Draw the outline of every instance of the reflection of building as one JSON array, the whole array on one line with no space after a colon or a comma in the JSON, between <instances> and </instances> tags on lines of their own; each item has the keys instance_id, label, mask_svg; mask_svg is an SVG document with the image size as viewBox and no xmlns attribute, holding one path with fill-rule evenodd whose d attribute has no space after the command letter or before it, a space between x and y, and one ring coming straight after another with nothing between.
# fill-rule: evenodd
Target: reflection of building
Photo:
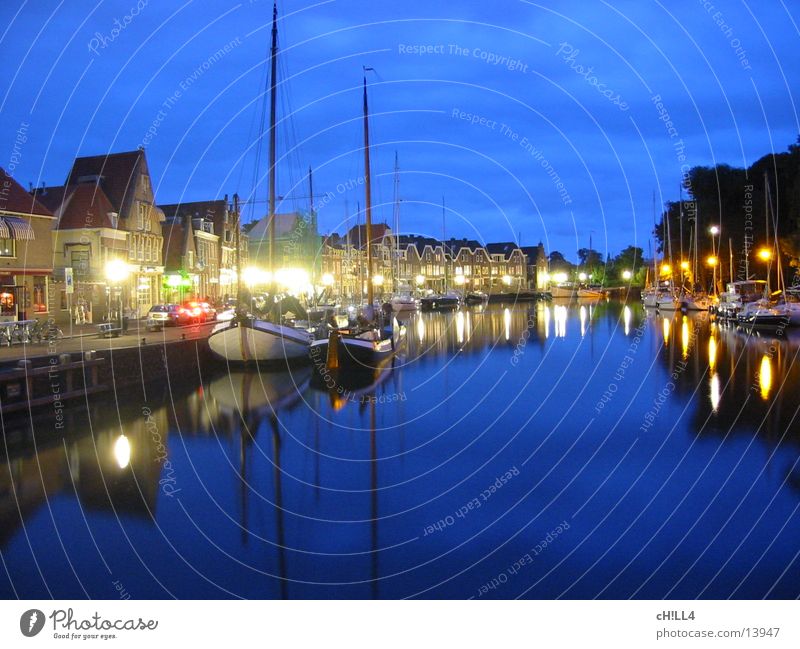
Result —
<instances>
[{"instance_id":1,"label":"reflection of building","mask_svg":"<svg viewBox=\"0 0 800 649\"><path fill-rule=\"evenodd\" d=\"M28 193L4 170L0 168L0 320L30 319L37 315L48 315L52 309L48 279L53 269L51 240L53 221L52 212Z\"/></svg>"},{"instance_id":2,"label":"reflection of building","mask_svg":"<svg viewBox=\"0 0 800 649\"><path fill-rule=\"evenodd\" d=\"M87 200L86 189L82 196L83 208L78 209L69 219L79 219L82 213L91 219L81 227L65 228L82 231L80 235L72 233L56 244L62 255L68 255L64 243L75 243L74 238L94 230L93 236L100 239L98 247L85 246L83 252L90 257L88 262L78 256L75 261L84 270L88 264L90 277L97 282L106 278L93 275L105 262L119 251L122 233L124 233L128 276L120 285L125 307L143 314L160 299L161 277L163 272L161 224L165 216L155 205L149 171L144 150L140 149L135 151L77 158L74 162L64 187L36 189L36 194L49 202L58 201L64 210L71 211L66 199L74 197L78 187L86 185L92 188L92 196ZM71 249L68 258L62 258L63 263L72 263ZM118 230L114 237L106 236L109 230ZM105 199L95 192L95 188L101 190ZM53 199L44 198L53 191ZM82 225L73 221L72 226Z\"/></svg>"},{"instance_id":3,"label":"reflection of building","mask_svg":"<svg viewBox=\"0 0 800 649\"><path fill-rule=\"evenodd\" d=\"M237 213L237 198L231 205L226 194L225 199L166 205L159 206L169 218L191 218L195 233L195 237L199 239L195 244L198 260L204 267L209 289L205 292L198 288L198 294L223 299L235 295L238 269L236 263L236 227L239 217ZM240 232L239 239L241 267L247 267L247 236ZM216 241L216 252L206 248L212 241ZM213 269L203 260L214 259ZM168 279L167 283L175 284L177 280ZM173 268L167 263L168 274ZM199 223L201 233L197 235Z\"/></svg>"}]
</instances>

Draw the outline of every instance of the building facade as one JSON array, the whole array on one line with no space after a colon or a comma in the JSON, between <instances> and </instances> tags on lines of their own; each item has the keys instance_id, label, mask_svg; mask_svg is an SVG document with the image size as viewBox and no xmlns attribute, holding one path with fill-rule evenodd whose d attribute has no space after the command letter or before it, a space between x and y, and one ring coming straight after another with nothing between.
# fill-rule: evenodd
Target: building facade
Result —
<instances>
[{"instance_id":1,"label":"building facade","mask_svg":"<svg viewBox=\"0 0 800 649\"><path fill-rule=\"evenodd\" d=\"M49 317L53 310L50 277L53 271L52 254L52 231L54 219L52 212L24 189L4 169L0 168L0 321L23 320L42 316Z\"/></svg>"}]
</instances>

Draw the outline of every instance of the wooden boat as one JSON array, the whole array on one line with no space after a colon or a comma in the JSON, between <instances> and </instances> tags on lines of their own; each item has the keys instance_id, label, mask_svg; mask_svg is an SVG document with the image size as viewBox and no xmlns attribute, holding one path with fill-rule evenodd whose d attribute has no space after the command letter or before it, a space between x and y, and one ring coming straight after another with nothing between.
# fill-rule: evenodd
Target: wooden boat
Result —
<instances>
[{"instance_id":1,"label":"wooden boat","mask_svg":"<svg viewBox=\"0 0 800 649\"><path fill-rule=\"evenodd\" d=\"M479 291L474 291L466 294L464 301L465 305L472 306L480 305L485 304L489 301L489 297L486 293Z\"/></svg>"},{"instance_id":2,"label":"wooden boat","mask_svg":"<svg viewBox=\"0 0 800 649\"><path fill-rule=\"evenodd\" d=\"M427 296L420 299L420 310L425 311L450 311L458 309L461 303L461 297L457 294L450 292L444 294Z\"/></svg>"},{"instance_id":3,"label":"wooden boat","mask_svg":"<svg viewBox=\"0 0 800 649\"><path fill-rule=\"evenodd\" d=\"M284 322L281 312L270 322L243 313L229 321L216 326L210 335L208 340L211 351L224 360L231 362L294 360L307 357L312 337L309 333ZM270 136L269 155L269 230L270 264L275 258L274 252L275 240L274 224L275 204L275 138ZM270 132L274 134L276 122L277 68L277 5L273 10L271 59ZM241 268L239 257L239 241L240 225L238 217L239 209L237 203L235 211L237 218L235 233L237 267ZM237 292L241 304L241 285L237 278Z\"/></svg>"}]
</instances>

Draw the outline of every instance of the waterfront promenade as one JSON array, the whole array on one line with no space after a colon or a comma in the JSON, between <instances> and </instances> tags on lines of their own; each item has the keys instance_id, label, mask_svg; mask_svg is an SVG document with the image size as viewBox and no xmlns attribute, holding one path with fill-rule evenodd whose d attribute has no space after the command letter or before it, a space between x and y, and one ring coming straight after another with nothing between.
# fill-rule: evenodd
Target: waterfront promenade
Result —
<instances>
[{"instance_id":1,"label":"waterfront promenade","mask_svg":"<svg viewBox=\"0 0 800 649\"><path fill-rule=\"evenodd\" d=\"M74 326L71 337L67 327L64 337L53 342L38 342L25 344L15 343L11 347L5 346L0 347L0 363L44 356L54 353L69 353L73 352L115 350L149 345L171 343L184 340L206 339L215 323L211 322L195 325L190 325L175 327L167 327L160 331L147 331L143 321L132 321L129 326L128 333L115 338L103 338L98 335L98 324Z\"/></svg>"}]
</instances>

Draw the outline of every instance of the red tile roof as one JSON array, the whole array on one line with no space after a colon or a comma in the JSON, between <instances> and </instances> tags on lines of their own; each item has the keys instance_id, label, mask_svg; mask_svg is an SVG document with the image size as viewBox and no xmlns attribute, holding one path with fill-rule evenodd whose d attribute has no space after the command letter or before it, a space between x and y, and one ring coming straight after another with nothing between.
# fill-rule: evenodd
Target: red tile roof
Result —
<instances>
[{"instance_id":1,"label":"red tile roof","mask_svg":"<svg viewBox=\"0 0 800 649\"><path fill-rule=\"evenodd\" d=\"M367 238L366 229L366 224L351 227L349 233L349 237L351 245L356 246L366 247ZM380 243L386 235L391 235L391 230L386 223L371 224L371 243Z\"/></svg>"},{"instance_id":2,"label":"red tile roof","mask_svg":"<svg viewBox=\"0 0 800 649\"><path fill-rule=\"evenodd\" d=\"M114 226L108 214L116 211L108 198L100 187L94 184L81 184L67 188L67 192L62 192L66 196L57 226L58 230L93 228L113 228Z\"/></svg>"},{"instance_id":3,"label":"red tile roof","mask_svg":"<svg viewBox=\"0 0 800 649\"><path fill-rule=\"evenodd\" d=\"M0 168L0 212L9 212L23 214L35 214L39 215L52 216L52 212L38 201L30 194L11 176L2 168Z\"/></svg>"}]
</instances>

